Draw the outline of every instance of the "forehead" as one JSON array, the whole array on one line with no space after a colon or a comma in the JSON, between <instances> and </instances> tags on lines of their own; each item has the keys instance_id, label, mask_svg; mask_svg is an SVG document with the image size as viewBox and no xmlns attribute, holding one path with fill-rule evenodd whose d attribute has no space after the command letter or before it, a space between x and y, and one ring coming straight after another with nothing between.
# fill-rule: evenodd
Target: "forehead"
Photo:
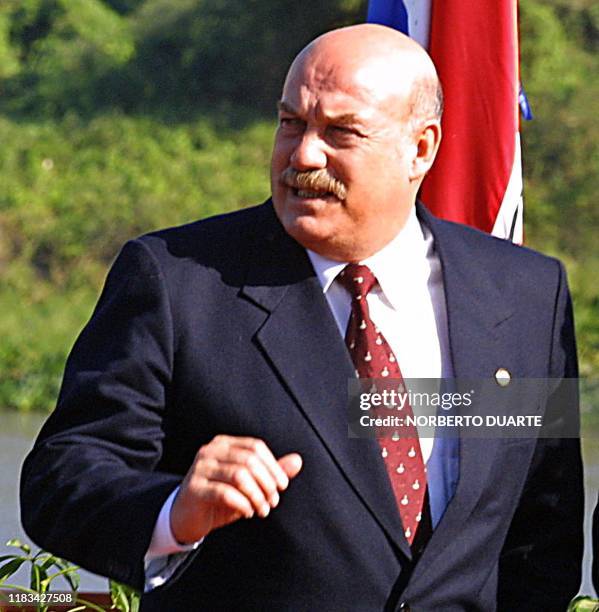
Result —
<instances>
[{"instance_id":1,"label":"forehead","mask_svg":"<svg viewBox=\"0 0 599 612\"><path fill-rule=\"evenodd\" d=\"M352 113L366 121L380 114L387 114L404 106L406 90L410 90L405 84L390 78L388 68L380 62L358 63L348 60L341 62L334 62L326 58L311 58L307 60L293 65L287 77L283 91L282 101L301 112L317 112L324 115L344 113Z\"/></svg>"}]
</instances>

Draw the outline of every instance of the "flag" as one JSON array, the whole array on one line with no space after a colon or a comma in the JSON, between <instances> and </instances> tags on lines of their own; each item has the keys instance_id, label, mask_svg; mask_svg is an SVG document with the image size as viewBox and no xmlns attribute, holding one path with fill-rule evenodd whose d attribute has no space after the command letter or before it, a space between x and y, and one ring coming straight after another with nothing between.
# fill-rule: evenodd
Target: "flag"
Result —
<instances>
[{"instance_id":1,"label":"flag","mask_svg":"<svg viewBox=\"0 0 599 612\"><path fill-rule=\"evenodd\" d=\"M367 21L395 27L412 37L428 50L436 66L445 93L445 108L442 122L443 136L437 159L422 186L420 197L433 213L443 218L467 224L500 237L522 242L522 181L518 105L530 112L525 94L520 88L518 52L517 0L479 0L472 2L457 0L370 0Z\"/></svg>"}]
</instances>

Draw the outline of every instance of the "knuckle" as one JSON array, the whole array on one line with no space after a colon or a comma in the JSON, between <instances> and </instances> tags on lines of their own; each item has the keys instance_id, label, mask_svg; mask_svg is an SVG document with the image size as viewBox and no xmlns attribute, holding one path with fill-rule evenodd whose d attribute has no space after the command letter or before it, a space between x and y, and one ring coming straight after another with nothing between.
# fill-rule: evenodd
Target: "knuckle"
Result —
<instances>
[{"instance_id":1,"label":"knuckle","mask_svg":"<svg viewBox=\"0 0 599 612\"><path fill-rule=\"evenodd\" d=\"M248 479L249 475L249 471L244 467L239 467L234 469L232 476L232 479L235 484L239 486L244 484Z\"/></svg>"},{"instance_id":2,"label":"knuckle","mask_svg":"<svg viewBox=\"0 0 599 612\"><path fill-rule=\"evenodd\" d=\"M268 448L265 442L261 439L255 439L252 445L255 452L262 452L266 450L268 450Z\"/></svg>"},{"instance_id":3,"label":"knuckle","mask_svg":"<svg viewBox=\"0 0 599 612\"><path fill-rule=\"evenodd\" d=\"M203 477L198 474L195 474L189 479L187 488L191 493L195 495L199 493L206 481Z\"/></svg>"},{"instance_id":4,"label":"knuckle","mask_svg":"<svg viewBox=\"0 0 599 612\"><path fill-rule=\"evenodd\" d=\"M230 498L227 487L223 486L215 486L212 491L212 499L216 502L223 504L227 504Z\"/></svg>"},{"instance_id":5,"label":"knuckle","mask_svg":"<svg viewBox=\"0 0 599 612\"><path fill-rule=\"evenodd\" d=\"M252 453L248 453L244 458L244 464L248 469L253 471L254 470L258 467L260 462L256 455Z\"/></svg>"},{"instance_id":6,"label":"knuckle","mask_svg":"<svg viewBox=\"0 0 599 612\"><path fill-rule=\"evenodd\" d=\"M218 462L214 459L208 455L205 455L196 463L194 472L199 475L203 475L208 474L217 466Z\"/></svg>"},{"instance_id":7,"label":"knuckle","mask_svg":"<svg viewBox=\"0 0 599 612\"><path fill-rule=\"evenodd\" d=\"M210 446L211 445L207 444L205 445L201 445L196 454L196 460L200 460L210 455Z\"/></svg>"}]
</instances>

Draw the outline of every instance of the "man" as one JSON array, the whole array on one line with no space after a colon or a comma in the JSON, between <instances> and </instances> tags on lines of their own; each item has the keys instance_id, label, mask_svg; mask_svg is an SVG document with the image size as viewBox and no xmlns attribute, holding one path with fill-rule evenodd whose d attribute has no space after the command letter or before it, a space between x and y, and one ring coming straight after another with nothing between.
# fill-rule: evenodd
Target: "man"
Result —
<instances>
[{"instance_id":1,"label":"man","mask_svg":"<svg viewBox=\"0 0 599 612\"><path fill-rule=\"evenodd\" d=\"M361 25L330 32L307 46L291 65L283 90L272 160L272 203L143 237L126 245L113 267L98 306L69 357L57 410L49 419L22 470L23 523L35 541L89 569L146 589L141 607L145 610L563 610L580 583L582 504L579 442L552 438L428 440L413 438L405 459L390 463L401 443L347 437L347 385L355 376L462 377L564 378L577 375L571 309L564 273L558 262L434 217L415 203L420 184L432 164L440 142L441 91L431 60L415 42L382 26ZM550 425L564 417L577 418L575 408L538 395L531 400Z\"/></svg>"}]
</instances>

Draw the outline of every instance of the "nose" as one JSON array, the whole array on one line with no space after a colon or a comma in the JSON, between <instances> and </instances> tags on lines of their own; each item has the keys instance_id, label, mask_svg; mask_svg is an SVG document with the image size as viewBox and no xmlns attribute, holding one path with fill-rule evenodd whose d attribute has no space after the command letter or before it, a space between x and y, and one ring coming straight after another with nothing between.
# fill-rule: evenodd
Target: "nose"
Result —
<instances>
[{"instance_id":1,"label":"nose","mask_svg":"<svg viewBox=\"0 0 599 612\"><path fill-rule=\"evenodd\" d=\"M290 163L293 168L300 171L325 168L327 165L327 156L324 149L325 145L318 133L314 130L306 130L302 135L290 158Z\"/></svg>"}]
</instances>

